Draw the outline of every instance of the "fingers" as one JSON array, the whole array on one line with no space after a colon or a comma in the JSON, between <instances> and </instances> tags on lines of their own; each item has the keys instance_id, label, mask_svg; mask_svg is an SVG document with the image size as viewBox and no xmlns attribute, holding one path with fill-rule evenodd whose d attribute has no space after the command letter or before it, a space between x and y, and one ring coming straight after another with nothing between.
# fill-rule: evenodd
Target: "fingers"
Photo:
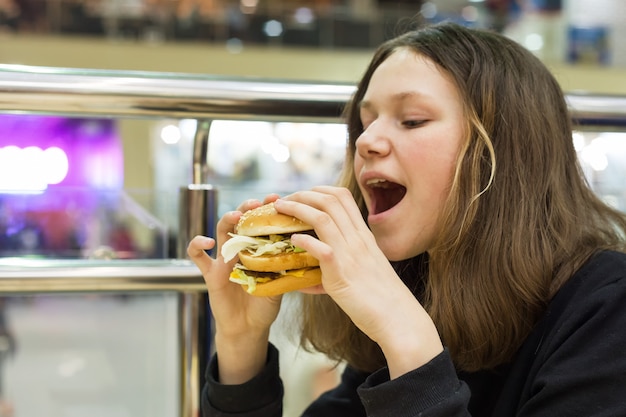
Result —
<instances>
[{"instance_id":1,"label":"fingers","mask_svg":"<svg viewBox=\"0 0 626 417\"><path fill-rule=\"evenodd\" d=\"M238 206L237 211L242 212L244 212L249 210L260 206L265 203L263 203L256 199L249 199L244 201Z\"/></svg>"},{"instance_id":2,"label":"fingers","mask_svg":"<svg viewBox=\"0 0 626 417\"><path fill-rule=\"evenodd\" d=\"M221 258L221 248L224 242L228 240L231 237L227 233L232 233L242 213L241 211L232 211L224 214L218 222L216 228L216 232L218 244L216 256L217 258Z\"/></svg>"},{"instance_id":3,"label":"fingers","mask_svg":"<svg viewBox=\"0 0 626 417\"><path fill-rule=\"evenodd\" d=\"M276 202L277 210L296 217L314 226L318 237L325 241L335 240L341 237L348 242L355 239L355 233L369 235L369 229L362 217L361 213L350 192L345 188L321 186L308 191L301 191L290 195Z\"/></svg>"},{"instance_id":4,"label":"fingers","mask_svg":"<svg viewBox=\"0 0 626 417\"><path fill-rule=\"evenodd\" d=\"M300 292L304 294L309 294L313 295L326 294L326 292L322 284L298 290Z\"/></svg>"},{"instance_id":5,"label":"fingers","mask_svg":"<svg viewBox=\"0 0 626 417\"><path fill-rule=\"evenodd\" d=\"M263 204L267 204L275 201L281 197L277 194L273 193L265 197Z\"/></svg>"},{"instance_id":6,"label":"fingers","mask_svg":"<svg viewBox=\"0 0 626 417\"><path fill-rule=\"evenodd\" d=\"M361 213L352 195L348 189L340 187L323 186L313 187L310 191L304 191L298 192L286 197L285 199L297 201L329 214L337 223L344 224L350 224L355 227L360 227L364 225Z\"/></svg>"},{"instance_id":7,"label":"fingers","mask_svg":"<svg viewBox=\"0 0 626 417\"><path fill-rule=\"evenodd\" d=\"M243 212L256 208L264 204L260 201L255 199L249 199L240 204L236 211L226 212L218 222L216 228L216 232L218 244L216 257L221 258L221 248L224 242L231 237L227 234L233 232ZM277 199L278 195L273 194L265 198L273 201Z\"/></svg>"},{"instance_id":8,"label":"fingers","mask_svg":"<svg viewBox=\"0 0 626 417\"><path fill-rule=\"evenodd\" d=\"M195 236L188 245L187 252L191 260L196 264L203 276L210 272L212 265L212 258L208 255L206 251L212 249L215 245L215 240L211 238L203 236Z\"/></svg>"}]
</instances>

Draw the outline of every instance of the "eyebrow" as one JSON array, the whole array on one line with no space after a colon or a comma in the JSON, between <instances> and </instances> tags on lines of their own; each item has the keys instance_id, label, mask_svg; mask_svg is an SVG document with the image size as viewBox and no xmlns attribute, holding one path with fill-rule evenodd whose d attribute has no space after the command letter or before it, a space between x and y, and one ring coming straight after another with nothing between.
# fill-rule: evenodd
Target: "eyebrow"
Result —
<instances>
[{"instance_id":1,"label":"eyebrow","mask_svg":"<svg viewBox=\"0 0 626 417\"><path fill-rule=\"evenodd\" d=\"M403 101L416 98L424 98L429 96L419 92L413 91L405 91L393 94L391 98L392 101ZM366 100L361 100L358 106L359 108L368 109L372 107L371 102Z\"/></svg>"}]
</instances>

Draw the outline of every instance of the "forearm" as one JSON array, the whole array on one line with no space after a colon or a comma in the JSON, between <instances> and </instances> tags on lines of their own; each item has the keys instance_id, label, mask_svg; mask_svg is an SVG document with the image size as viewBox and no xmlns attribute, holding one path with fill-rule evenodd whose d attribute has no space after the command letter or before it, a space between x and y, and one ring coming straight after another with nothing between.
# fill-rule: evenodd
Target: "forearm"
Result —
<instances>
[{"instance_id":1,"label":"forearm","mask_svg":"<svg viewBox=\"0 0 626 417\"><path fill-rule=\"evenodd\" d=\"M390 378L394 379L423 366L443 351L443 346L433 322L424 310L415 311L409 316L404 316L402 320L397 320L389 325L388 336L378 342L382 350L387 362Z\"/></svg>"},{"instance_id":2,"label":"forearm","mask_svg":"<svg viewBox=\"0 0 626 417\"><path fill-rule=\"evenodd\" d=\"M380 311L371 315L375 317L381 317L385 315L390 318L382 321L368 330L368 334L380 347L385 357L391 380L397 378L426 364L443 351L443 345L434 322L426 311L405 286L402 284L388 289L376 307Z\"/></svg>"},{"instance_id":3,"label":"forearm","mask_svg":"<svg viewBox=\"0 0 626 417\"><path fill-rule=\"evenodd\" d=\"M219 362L218 376L220 384L229 385L235 385L242 384L250 380L261 372L267 362L267 348L269 341L269 331L255 335L250 334L239 337L221 335L223 334L216 330L215 340L215 344L217 355Z\"/></svg>"}]
</instances>

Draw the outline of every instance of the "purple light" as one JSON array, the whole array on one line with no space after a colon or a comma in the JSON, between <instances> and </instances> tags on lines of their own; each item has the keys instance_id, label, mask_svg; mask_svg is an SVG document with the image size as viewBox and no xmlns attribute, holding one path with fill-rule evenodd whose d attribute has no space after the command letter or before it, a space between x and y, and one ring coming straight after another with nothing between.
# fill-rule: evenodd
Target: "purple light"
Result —
<instances>
[{"instance_id":1,"label":"purple light","mask_svg":"<svg viewBox=\"0 0 626 417\"><path fill-rule=\"evenodd\" d=\"M83 187L100 190L120 190L123 186L123 154L121 142L114 120L104 119L84 119L50 116L26 115L2 115L0 117L0 190L44 191L48 186Z\"/></svg>"},{"instance_id":2,"label":"purple light","mask_svg":"<svg viewBox=\"0 0 626 417\"><path fill-rule=\"evenodd\" d=\"M57 147L51 147L44 150L35 146L29 146L23 149L13 145L0 148L0 192L40 192L46 189L50 185L60 183L67 175L69 166L67 156L63 150Z\"/></svg>"},{"instance_id":3,"label":"purple light","mask_svg":"<svg viewBox=\"0 0 626 417\"><path fill-rule=\"evenodd\" d=\"M0 256L18 256L27 255L51 257L81 257L97 246L108 242L108 229L120 209L120 199L123 195L123 150L115 119L88 119L52 116L0 114Z\"/></svg>"}]
</instances>

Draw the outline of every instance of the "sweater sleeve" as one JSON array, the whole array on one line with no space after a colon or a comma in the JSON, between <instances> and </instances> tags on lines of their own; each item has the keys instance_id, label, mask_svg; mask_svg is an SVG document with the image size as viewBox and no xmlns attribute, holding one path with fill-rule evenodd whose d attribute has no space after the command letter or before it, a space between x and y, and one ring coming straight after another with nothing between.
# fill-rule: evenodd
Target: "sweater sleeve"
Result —
<instances>
[{"instance_id":1,"label":"sweater sleeve","mask_svg":"<svg viewBox=\"0 0 626 417\"><path fill-rule=\"evenodd\" d=\"M268 347L268 359L265 367L260 374L244 384L236 385L226 385L218 383L218 356L214 355L207 367L206 374L206 383L203 389L201 400L202 417L282 417L283 386L279 374L278 351L271 343Z\"/></svg>"},{"instance_id":2,"label":"sweater sleeve","mask_svg":"<svg viewBox=\"0 0 626 417\"><path fill-rule=\"evenodd\" d=\"M388 369L384 368L372 374L358 390L360 396L368 417L381 417L385 416L404 417L420 416L425 417L441 417L469 416L467 408L470 397L470 392L466 384L459 380L447 349L425 365L395 379L390 380Z\"/></svg>"},{"instance_id":3,"label":"sweater sleeve","mask_svg":"<svg viewBox=\"0 0 626 417\"><path fill-rule=\"evenodd\" d=\"M535 361L519 407L518 415L526 417L545 417L558 415L585 416L626 416L626 279L622 278L598 288L591 288L585 283L566 294L569 299L563 301L567 306L549 332L545 334L538 348ZM587 282L594 282L603 273L587 277Z\"/></svg>"}]
</instances>

